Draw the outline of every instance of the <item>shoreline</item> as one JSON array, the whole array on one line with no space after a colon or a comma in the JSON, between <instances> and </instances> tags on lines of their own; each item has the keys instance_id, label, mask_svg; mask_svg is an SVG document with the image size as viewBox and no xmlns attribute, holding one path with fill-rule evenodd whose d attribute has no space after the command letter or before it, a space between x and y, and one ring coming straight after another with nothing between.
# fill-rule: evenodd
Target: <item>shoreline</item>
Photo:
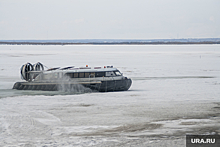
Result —
<instances>
[{"instance_id":1,"label":"shoreline","mask_svg":"<svg viewBox=\"0 0 220 147\"><path fill-rule=\"evenodd\" d=\"M81 43L65 42L16 42L4 41L0 41L0 45L185 45L189 44L190 45L194 44L198 45L203 44L220 44L220 41L210 41L194 42L103 42L97 42Z\"/></svg>"}]
</instances>

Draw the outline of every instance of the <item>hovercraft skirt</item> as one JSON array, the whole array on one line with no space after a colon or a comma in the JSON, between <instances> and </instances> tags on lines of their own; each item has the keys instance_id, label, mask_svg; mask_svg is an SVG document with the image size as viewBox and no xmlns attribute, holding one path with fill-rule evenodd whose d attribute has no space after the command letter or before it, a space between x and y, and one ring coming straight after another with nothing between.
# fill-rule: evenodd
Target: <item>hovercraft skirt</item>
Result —
<instances>
[{"instance_id":1,"label":"hovercraft skirt","mask_svg":"<svg viewBox=\"0 0 220 147\"><path fill-rule=\"evenodd\" d=\"M59 91L60 89L60 87L66 87L71 88L78 84L96 91L102 92L117 91L125 91L129 89L131 85L132 81L129 79L123 79L125 80L121 80L103 81L84 82L76 83L67 82L65 83L57 83L47 82L49 83L41 82L16 82L13 87L13 89L22 90L34 90L51 91Z\"/></svg>"}]
</instances>

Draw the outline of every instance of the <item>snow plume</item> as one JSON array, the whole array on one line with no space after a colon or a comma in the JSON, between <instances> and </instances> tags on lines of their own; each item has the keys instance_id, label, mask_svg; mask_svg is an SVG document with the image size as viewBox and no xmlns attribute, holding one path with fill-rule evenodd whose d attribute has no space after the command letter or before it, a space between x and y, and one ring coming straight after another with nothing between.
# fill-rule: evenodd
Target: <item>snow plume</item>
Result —
<instances>
[{"instance_id":1,"label":"snow plume","mask_svg":"<svg viewBox=\"0 0 220 147\"><path fill-rule=\"evenodd\" d=\"M76 81L74 81L70 78L66 76L66 77L59 81L58 90L61 91L71 93L89 93L93 91L91 89L84 86L80 84Z\"/></svg>"}]
</instances>

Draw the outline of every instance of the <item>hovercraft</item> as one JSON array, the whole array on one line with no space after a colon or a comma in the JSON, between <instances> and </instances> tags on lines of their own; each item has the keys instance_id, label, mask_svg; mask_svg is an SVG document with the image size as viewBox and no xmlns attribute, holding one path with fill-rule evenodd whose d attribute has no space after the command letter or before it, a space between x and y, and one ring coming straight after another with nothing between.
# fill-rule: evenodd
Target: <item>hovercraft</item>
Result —
<instances>
[{"instance_id":1,"label":"hovercraft","mask_svg":"<svg viewBox=\"0 0 220 147\"><path fill-rule=\"evenodd\" d=\"M131 79L126 77L116 68L112 66L96 67L88 67L88 64L84 67L79 67L71 66L62 68L58 67L45 70L45 66L39 62L33 65L29 63L22 65L21 70L21 78L26 81L22 82L16 82L13 87L13 89L22 90L34 90L53 91L57 91L62 88L60 87L73 88L77 85L81 85L90 89L101 92L118 91L125 91L129 89L132 83Z\"/></svg>"}]
</instances>

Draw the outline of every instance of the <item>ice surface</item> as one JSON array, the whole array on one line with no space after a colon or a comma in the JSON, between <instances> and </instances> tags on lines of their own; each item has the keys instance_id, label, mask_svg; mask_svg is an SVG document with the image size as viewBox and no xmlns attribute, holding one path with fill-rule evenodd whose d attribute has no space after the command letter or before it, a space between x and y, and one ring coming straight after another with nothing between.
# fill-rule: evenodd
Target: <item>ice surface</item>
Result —
<instances>
[{"instance_id":1,"label":"ice surface","mask_svg":"<svg viewBox=\"0 0 220 147\"><path fill-rule=\"evenodd\" d=\"M113 146L159 146L163 145L172 146L185 146L185 134L219 134L219 130L220 88L220 45L154 45L133 46L125 45L116 46L112 45L108 46L95 45L67 46L37 46L27 45L22 46L0 45L0 52L0 146ZM72 91L26 91L12 90L14 82L21 81L20 76L20 66L28 62L33 63L41 62L49 68L54 67L79 66L99 66L112 65L116 67L126 76L132 78L133 83L130 89L124 92L116 92L100 93L96 92L80 93L76 93Z\"/></svg>"}]
</instances>

